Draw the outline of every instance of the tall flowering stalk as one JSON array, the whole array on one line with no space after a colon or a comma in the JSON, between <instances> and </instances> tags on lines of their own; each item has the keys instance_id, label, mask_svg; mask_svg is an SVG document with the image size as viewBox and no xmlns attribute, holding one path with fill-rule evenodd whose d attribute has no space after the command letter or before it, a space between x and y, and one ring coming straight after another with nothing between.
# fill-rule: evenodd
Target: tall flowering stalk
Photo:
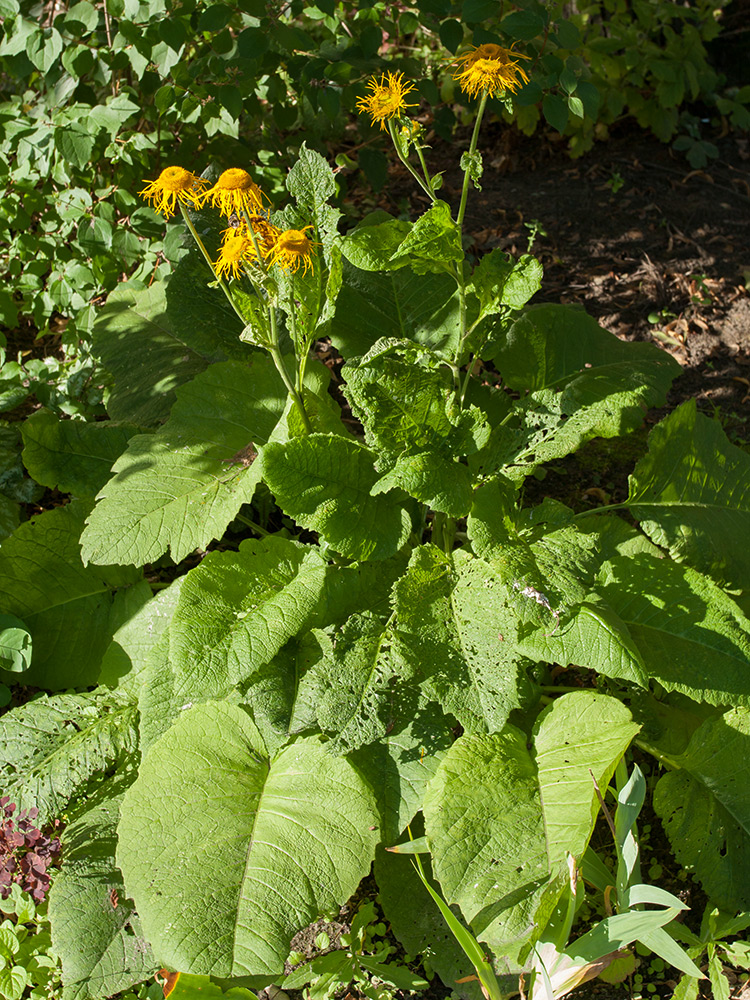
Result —
<instances>
[{"instance_id":1,"label":"tall flowering stalk","mask_svg":"<svg viewBox=\"0 0 750 1000\"><path fill-rule=\"evenodd\" d=\"M478 136L488 99L517 91L530 78L520 61L530 59L526 55L493 43L484 43L462 54L454 60L454 78L468 95L479 100L470 146L461 161L464 177L456 223L460 238L466 209L470 180L477 181L481 173L481 161L477 153ZM416 106L405 99L416 88L403 80L403 74L388 73L367 83L367 93L357 101L358 110L369 115L373 125L388 129L398 157L434 203L440 178L430 176L425 161L421 126L408 118L408 109ZM460 336L453 363L454 376L458 388L459 372L457 362L469 331L467 327L466 288L462 264L457 263L454 272L459 291L460 315ZM416 151L423 176L409 163L408 154L411 147ZM463 403L467 381L459 397Z\"/></svg>"},{"instance_id":2,"label":"tall flowering stalk","mask_svg":"<svg viewBox=\"0 0 750 1000\"><path fill-rule=\"evenodd\" d=\"M171 166L162 171L157 180L147 183L140 195L152 203L155 209L170 218L178 205L185 222L222 290L244 325L247 321L227 282L247 277L265 308L265 329L262 336L263 346L267 348L287 389L298 408L304 428L308 433L313 430L303 402L301 377L296 387L290 376L280 350L276 313L275 286L269 279L269 268L276 266L293 274L301 267L304 274L313 269L314 245L306 232L311 228L280 230L269 221L265 208L263 194L248 172L240 168L230 168L221 174L215 184L205 190L207 182L181 167ZM231 222L222 234L222 244L216 261L212 260L186 208L196 209L207 205L215 208Z\"/></svg>"}]
</instances>

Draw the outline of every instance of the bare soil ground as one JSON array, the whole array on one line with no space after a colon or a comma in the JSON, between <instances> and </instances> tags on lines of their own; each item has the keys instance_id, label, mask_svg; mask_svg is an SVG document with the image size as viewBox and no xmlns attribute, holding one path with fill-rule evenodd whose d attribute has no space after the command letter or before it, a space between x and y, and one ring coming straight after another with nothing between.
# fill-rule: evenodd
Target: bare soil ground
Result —
<instances>
[{"instance_id":1,"label":"bare soil ground","mask_svg":"<svg viewBox=\"0 0 750 1000\"><path fill-rule=\"evenodd\" d=\"M608 330L625 340L653 340L676 357L685 370L669 401L673 406L694 395L705 413L712 414L718 406L730 437L747 438L750 400L750 138L734 133L719 140L720 157L702 170L692 170L686 160L661 142L628 126L578 160L569 160L564 142L537 135L529 139L499 123L486 127L480 142L485 166L481 190L471 193L465 227L474 239L469 251L478 256L497 247L517 255L527 251L530 224L542 227L531 249L545 265L543 288L534 301L578 302ZM429 165L446 171L441 197L457 205L462 177L456 165L469 140L468 132L449 146L435 139ZM397 212L407 197L417 212L426 206L426 198L412 183L406 171L396 162L382 206Z\"/></svg>"}]
</instances>

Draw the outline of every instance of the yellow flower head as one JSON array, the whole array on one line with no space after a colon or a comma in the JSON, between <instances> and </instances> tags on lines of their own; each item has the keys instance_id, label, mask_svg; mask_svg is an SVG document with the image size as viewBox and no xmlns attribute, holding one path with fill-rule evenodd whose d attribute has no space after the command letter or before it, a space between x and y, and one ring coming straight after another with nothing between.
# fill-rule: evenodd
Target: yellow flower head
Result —
<instances>
[{"instance_id":1,"label":"yellow flower head","mask_svg":"<svg viewBox=\"0 0 750 1000\"><path fill-rule=\"evenodd\" d=\"M407 108L419 105L405 102L405 96L416 89L413 85L404 83L402 73L395 73L389 72L382 75L379 83L376 78L372 78L367 85L371 93L357 100L357 107L360 112L370 114L373 124L379 122L381 130L385 128L385 124L388 120L401 117Z\"/></svg>"},{"instance_id":2,"label":"yellow flower head","mask_svg":"<svg viewBox=\"0 0 750 1000\"><path fill-rule=\"evenodd\" d=\"M490 97L498 96L507 90L513 93L519 88L521 80L528 83L529 77L518 61L529 57L492 43L485 43L462 55L456 60L457 70L454 76L464 91L473 97L486 93Z\"/></svg>"},{"instance_id":3,"label":"yellow flower head","mask_svg":"<svg viewBox=\"0 0 750 1000\"><path fill-rule=\"evenodd\" d=\"M213 207L218 207L223 215L229 216L233 212L247 211L252 212L256 211L262 207L262 193L249 174L241 168L232 168L223 172L215 184L201 195L201 205L208 203Z\"/></svg>"},{"instance_id":4,"label":"yellow flower head","mask_svg":"<svg viewBox=\"0 0 750 1000\"><path fill-rule=\"evenodd\" d=\"M207 182L179 166L171 166L164 169L156 180L150 182L143 180L148 185L139 193L142 198L152 201L155 210L164 214L167 219L174 214L175 206L177 201L198 207L201 189Z\"/></svg>"},{"instance_id":5,"label":"yellow flower head","mask_svg":"<svg viewBox=\"0 0 750 1000\"><path fill-rule=\"evenodd\" d=\"M244 268L244 264L256 260L257 256L252 241L249 237L245 226L241 225L235 229L231 227L223 232L224 237L218 260L214 265L215 272L218 278L233 276L239 277Z\"/></svg>"},{"instance_id":6,"label":"yellow flower head","mask_svg":"<svg viewBox=\"0 0 750 1000\"><path fill-rule=\"evenodd\" d=\"M312 269L313 243L306 235L306 231L313 226L307 226L302 230L289 230L279 233L269 255L269 259L271 263L279 264L282 268L294 272L302 265L304 274L308 269Z\"/></svg>"},{"instance_id":7,"label":"yellow flower head","mask_svg":"<svg viewBox=\"0 0 750 1000\"><path fill-rule=\"evenodd\" d=\"M263 258L267 257L274 247L281 233L279 229L268 221L264 216L256 215L250 217L250 222Z\"/></svg>"}]
</instances>

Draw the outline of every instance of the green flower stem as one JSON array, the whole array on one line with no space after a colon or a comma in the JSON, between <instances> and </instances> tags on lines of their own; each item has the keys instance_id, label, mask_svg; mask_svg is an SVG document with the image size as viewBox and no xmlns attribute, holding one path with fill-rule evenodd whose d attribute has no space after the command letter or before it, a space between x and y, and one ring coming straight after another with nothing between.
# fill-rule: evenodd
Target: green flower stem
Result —
<instances>
[{"instance_id":1,"label":"green flower stem","mask_svg":"<svg viewBox=\"0 0 750 1000\"><path fill-rule=\"evenodd\" d=\"M472 157L476 152L478 141L479 132L488 97L486 91L482 96L476 118L469 151L469 156ZM469 170L467 169L464 174L464 179L460 205L457 220L457 224L461 229L463 222L466 208L470 178Z\"/></svg>"},{"instance_id":2,"label":"green flower stem","mask_svg":"<svg viewBox=\"0 0 750 1000\"><path fill-rule=\"evenodd\" d=\"M313 432L313 428L306 411L302 397L292 381L287 370L279 348L278 334L275 309L270 303L268 308L271 337L271 342L268 347L269 352L289 394L292 398L300 414L305 431L309 434Z\"/></svg>"},{"instance_id":3,"label":"green flower stem","mask_svg":"<svg viewBox=\"0 0 750 1000\"><path fill-rule=\"evenodd\" d=\"M239 513L235 513L234 518L244 524L262 537L267 537L270 533L252 520Z\"/></svg>"},{"instance_id":4,"label":"green flower stem","mask_svg":"<svg viewBox=\"0 0 750 1000\"><path fill-rule=\"evenodd\" d=\"M455 539L456 525L455 519L441 512L435 512L433 519L432 532L432 542L443 551L448 554L452 552Z\"/></svg>"},{"instance_id":5,"label":"green flower stem","mask_svg":"<svg viewBox=\"0 0 750 1000\"><path fill-rule=\"evenodd\" d=\"M403 154L399 141L396 135L394 123L392 119L388 121L388 129L398 156L401 161L433 203L437 199L430 186L422 179Z\"/></svg>"},{"instance_id":6,"label":"green flower stem","mask_svg":"<svg viewBox=\"0 0 750 1000\"><path fill-rule=\"evenodd\" d=\"M218 283L238 317L245 326L246 322L245 318L234 301L229 289L224 280L216 275L213 264L202 240L198 233L183 204L179 202L183 218L195 241L202 253L211 271L213 277Z\"/></svg>"},{"instance_id":7,"label":"green flower stem","mask_svg":"<svg viewBox=\"0 0 750 1000\"><path fill-rule=\"evenodd\" d=\"M267 268L258 243L257 237L247 213L243 210L244 221L245 221L250 239L253 245L256 256L257 267L265 274L267 273Z\"/></svg>"},{"instance_id":8,"label":"green flower stem","mask_svg":"<svg viewBox=\"0 0 750 1000\"><path fill-rule=\"evenodd\" d=\"M434 190L432 180L428 172L422 148L420 144L416 141L415 148L421 165L425 180L430 190L433 201L435 200Z\"/></svg>"},{"instance_id":9,"label":"green flower stem","mask_svg":"<svg viewBox=\"0 0 750 1000\"><path fill-rule=\"evenodd\" d=\"M456 278L459 290L460 330L459 343L456 350L454 361L457 362L468 334L467 323L466 289L463 271L463 263L456 265ZM472 135L468 157L472 158L476 151L481 124L486 106L488 96L486 92L482 95ZM459 231L459 237L462 242L462 228L466 209L470 179L470 172L468 168L464 171L464 178L460 203L457 219L457 224ZM462 406L468 386L468 374L461 389L459 405Z\"/></svg>"},{"instance_id":10,"label":"green flower stem","mask_svg":"<svg viewBox=\"0 0 750 1000\"><path fill-rule=\"evenodd\" d=\"M629 505L630 504L624 503L605 505L586 511L580 512L572 517L573 521L593 515L614 510L628 509Z\"/></svg>"}]
</instances>

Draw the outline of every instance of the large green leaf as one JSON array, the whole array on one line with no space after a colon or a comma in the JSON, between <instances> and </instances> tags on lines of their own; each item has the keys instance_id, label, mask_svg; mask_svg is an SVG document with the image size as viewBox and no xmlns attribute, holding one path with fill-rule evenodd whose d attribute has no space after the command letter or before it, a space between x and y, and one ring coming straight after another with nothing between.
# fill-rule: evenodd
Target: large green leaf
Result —
<instances>
[{"instance_id":1,"label":"large green leaf","mask_svg":"<svg viewBox=\"0 0 750 1000\"><path fill-rule=\"evenodd\" d=\"M393 259L393 255L412 228L412 223L394 218L384 211L376 210L364 218L355 229L348 233L342 240L341 247L344 257L356 268L366 271L388 271L407 266L408 259Z\"/></svg>"},{"instance_id":2,"label":"large green leaf","mask_svg":"<svg viewBox=\"0 0 750 1000\"><path fill-rule=\"evenodd\" d=\"M469 462L486 476L500 469L506 477L516 482L532 473L538 466L574 452L594 437L617 438L641 426L646 408L663 401L664 392L672 376L661 385L660 369L650 361L640 366L636 363L621 365L616 375L598 373L582 375L559 393L551 389L535 390L514 404L514 417L494 427L488 445Z\"/></svg>"},{"instance_id":3,"label":"large green leaf","mask_svg":"<svg viewBox=\"0 0 750 1000\"><path fill-rule=\"evenodd\" d=\"M270 661L290 637L303 633L322 617L327 565L317 549L282 537L271 536L262 540L244 540L236 552L213 552L185 578L170 628L170 653L176 674L191 679L191 695L204 691L206 699L223 694L228 688L248 679L254 670Z\"/></svg>"},{"instance_id":4,"label":"large green leaf","mask_svg":"<svg viewBox=\"0 0 750 1000\"><path fill-rule=\"evenodd\" d=\"M617 763L639 729L626 706L616 699L591 691L580 691L561 697L542 712L534 728L533 737L539 785L545 819L545 836L548 861L551 866L565 858L567 852L580 859L587 845L600 805L593 786L592 772L601 790L608 784Z\"/></svg>"},{"instance_id":5,"label":"large green leaf","mask_svg":"<svg viewBox=\"0 0 750 1000\"><path fill-rule=\"evenodd\" d=\"M467 466L455 460L430 452L404 454L398 457L392 468L381 477L372 489L372 496L398 488L435 511L443 512L454 518L465 516L470 510L472 498L472 478Z\"/></svg>"},{"instance_id":6,"label":"large green leaf","mask_svg":"<svg viewBox=\"0 0 750 1000\"><path fill-rule=\"evenodd\" d=\"M475 406L462 410L458 405L452 377L445 365L440 365L432 352L403 340L384 338L376 343L366 355L345 365L346 393L355 414L364 424L367 443L378 451L378 468L383 468L389 459L406 451L413 453L432 451L447 458L473 453L486 444L490 431L486 416Z\"/></svg>"},{"instance_id":7,"label":"large green leaf","mask_svg":"<svg viewBox=\"0 0 750 1000\"><path fill-rule=\"evenodd\" d=\"M593 669L605 675L644 685L647 677L640 651L626 625L595 591L594 585L601 558L597 535L581 532L577 526L567 523L571 512L562 505L547 503L531 510L504 514L502 495L504 491L501 480L496 487L491 481L478 492L490 491L468 523L470 537L479 550L489 552L495 591L495 622L505 642L520 655L566 666L570 664ZM502 494L497 517L492 515L491 505L498 492ZM562 526L554 530L555 522L562 522Z\"/></svg>"},{"instance_id":8,"label":"large green leaf","mask_svg":"<svg viewBox=\"0 0 750 1000\"><path fill-rule=\"evenodd\" d=\"M668 690L679 691L697 701L705 701L715 705L750 705L750 621L739 608L713 581L688 567L643 554L627 557L616 557L603 567L596 589L627 626L630 636L640 652L646 674Z\"/></svg>"},{"instance_id":9,"label":"large green leaf","mask_svg":"<svg viewBox=\"0 0 750 1000\"><path fill-rule=\"evenodd\" d=\"M350 558L360 560L389 558L406 542L411 528L411 520L398 491L372 496L371 491L377 479L372 453L353 440L334 435L313 434L305 438L295 438L284 444L271 443L264 448L263 461L264 477L282 510L304 527L317 531L332 548Z\"/></svg>"},{"instance_id":10,"label":"large green leaf","mask_svg":"<svg viewBox=\"0 0 750 1000\"><path fill-rule=\"evenodd\" d=\"M332 738L328 748L334 752L347 752L372 743L385 736L402 716L402 703L407 700L405 691L400 690L399 681L410 679L400 677L398 668L390 654L392 636L390 630L375 616L355 615L348 620L338 634L328 656L324 657L315 667L320 694L316 707L316 715L321 730Z\"/></svg>"},{"instance_id":11,"label":"large green leaf","mask_svg":"<svg viewBox=\"0 0 750 1000\"><path fill-rule=\"evenodd\" d=\"M381 337L405 338L430 348L441 354L451 356L458 346L460 335L460 313L456 282L449 274L417 275L408 268L386 273L362 271L344 260L342 287L337 299L335 312L331 322L330 335L335 347L348 359L363 354Z\"/></svg>"},{"instance_id":12,"label":"large green leaf","mask_svg":"<svg viewBox=\"0 0 750 1000\"><path fill-rule=\"evenodd\" d=\"M125 451L129 439L139 432L133 425L118 425L111 422L87 423L69 420L59 420L50 410L41 409L26 420L22 426L24 444L23 461L31 476L40 484L82 497L94 497L110 477L110 471L117 458Z\"/></svg>"},{"instance_id":13,"label":"large green leaf","mask_svg":"<svg viewBox=\"0 0 750 1000\"><path fill-rule=\"evenodd\" d=\"M395 657L404 661L427 696L439 702L445 711L455 715L465 729L497 731L502 727L513 709L520 706L527 692L519 657L499 633L496 621L496 596L491 568L478 560L471 560L463 554L448 555L431 545L415 549L407 572L393 589L396 618L393 648Z\"/></svg>"},{"instance_id":14,"label":"large green leaf","mask_svg":"<svg viewBox=\"0 0 750 1000\"><path fill-rule=\"evenodd\" d=\"M89 506L76 502L49 511L21 525L13 535L3 542L3 558L0 570L0 602L5 612L15 615L24 622L33 638L34 656L30 670L24 674L24 683L54 690L94 684L98 677L100 662L115 630L150 597L150 588L140 578L140 573L129 567L83 566L78 541Z\"/></svg>"},{"instance_id":15,"label":"large green leaf","mask_svg":"<svg viewBox=\"0 0 750 1000\"><path fill-rule=\"evenodd\" d=\"M568 385L578 376L583 376L587 385L594 386L612 377L626 375L627 365L634 365L641 372L652 371L665 392L672 380L680 374L682 368L670 356L653 344L624 342L598 325L595 319L572 305L545 304L529 307L512 325L494 360L507 386L523 390L534 390Z\"/></svg>"},{"instance_id":16,"label":"large green leaf","mask_svg":"<svg viewBox=\"0 0 750 1000\"><path fill-rule=\"evenodd\" d=\"M654 809L661 818L679 863L695 874L709 896L721 909L731 913L750 908L750 709L743 707L730 710L718 718L709 718L695 731L685 752L668 760L675 768L660 779L654 794Z\"/></svg>"},{"instance_id":17,"label":"large green leaf","mask_svg":"<svg viewBox=\"0 0 750 1000\"><path fill-rule=\"evenodd\" d=\"M289 639L320 623L324 613L327 566L316 548L273 535L267 539L242 541L238 552L213 552L185 577L169 628L169 667L165 667L158 656L152 662L158 677L146 666L146 687L140 701L142 725L163 732L183 706L227 696L236 686L246 683L259 668L271 661Z\"/></svg>"},{"instance_id":18,"label":"large green leaf","mask_svg":"<svg viewBox=\"0 0 750 1000\"><path fill-rule=\"evenodd\" d=\"M0 720L0 786L20 808L39 808L39 823L46 823L62 815L74 799L93 791L106 775L131 758L137 745L137 707L121 697L100 688L89 694L40 695L23 705L7 711Z\"/></svg>"},{"instance_id":19,"label":"large green leaf","mask_svg":"<svg viewBox=\"0 0 750 1000\"><path fill-rule=\"evenodd\" d=\"M49 900L49 912L55 953L61 956L64 987L60 1000L94 1000L123 991L151 976L159 967L144 936L132 902L126 898L123 881L115 862L116 832L121 798L131 779L119 774L107 782L85 812L65 828L62 838L65 863L53 880Z\"/></svg>"},{"instance_id":20,"label":"large green leaf","mask_svg":"<svg viewBox=\"0 0 750 1000\"><path fill-rule=\"evenodd\" d=\"M457 460L463 455L476 451L488 441L490 429L485 415L475 405L463 410L458 407L452 378L447 368L436 365L435 354L405 341L384 339L377 342L365 356L345 365L346 393L354 412L364 425L366 441L378 454L377 466L384 474L372 491L376 494L398 487L434 509L458 517L467 513L471 503L471 478L468 468Z\"/></svg>"},{"instance_id":21,"label":"large green leaf","mask_svg":"<svg viewBox=\"0 0 750 1000\"><path fill-rule=\"evenodd\" d=\"M379 821L369 787L345 758L328 755L317 737L299 741L268 760L257 729L242 709L220 702L193 707L152 747L142 763L139 777L126 795L121 812L117 861L158 959L172 968L224 977L281 973L293 934L324 911L345 902L369 870L379 836ZM154 801L160 810L155 823Z\"/></svg>"},{"instance_id":22,"label":"large green leaf","mask_svg":"<svg viewBox=\"0 0 750 1000\"><path fill-rule=\"evenodd\" d=\"M564 666L570 665L594 670L603 675L645 687L648 677L639 646L634 641L627 626L608 605L592 594L568 611L565 607L552 605L547 594L519 581L517 587L507 591L507 604L498 610L497 622L507 643L513 647L518 655Z\"/></svg>"},{"instance_id":23,"label":"large green leaf","mask_svg":"<svg viewBox=\"0 0 750 1000\"><path fill-rule=\"evenodd\" d=\"M427 791L423 808L434 871L449 902L458 904L475 932L497 952L511 958L520 952L534 930L534 917L566 851L580 858L588 842L598 806L592 774L601 789L606 787L620 757L637 730L627 709L615 699L588 690L561 697L543 712L535 727L531 746L525 733L510 724L496 734L465 734L449 749Z\"/></svg>"},{"instance_id":24,"label":"large green leaf","mask_svg":"<svg viewBox=\"0 0 750 1000\"><path fill-rule=\"evenodd\" d=\"M346 383L345 392L355 414L364 424L367 443L378 450L378 461L381 468L382 451L395 456L405 451L423 451L444 445L447 438L458 429L450 418L448 404L454 397L454 386L451 374L445 366L436 366L433 353L406 341L385 338L380 340L362 357L349 362L344 366L343 373Z\"/></svg>"},{"instance_id":25,"label":"large green leaf","mask_svg":"<svg viewBox=\"0 0 750 1000\"><path fill-rule=\"evenodd\" d=\"M648 453L638 464L630 478L629 509L653 541L668 548L675 560L685 561L724 584L741 588L750 588L750 546L738 542L750 536L750 456L730 443L719 423L698 413L694 399L685 403L654 428L650 436Z\"/></svg>"},{"instance_id":26,"label":"large green leaf","mask_svg":"<svg viewBox=\"0 0 750 1000\"><path fill-rule=\"evenodd\" d=\"M453 742L453 720L443 714L435 703L420 698L416 703L410 719L394 721L394 725L382 738L354 753L350 759L368 780L375 794L382 819L383 843L394 844L421 808L425 791L445 752Z\"/></svg>"},{"instance_id":27,"label":"large green leaf","mask_svg":"<svg viewBox=\"0 0 750 1000\"><path fill-rule=\"evenodd\" d=\"M143 681L143 673L151 650L169 625L178 601L181 587L186 577L179 577L167 587L159 591L115 632L102 660L99 683L124 692L136 698Z\"/></svg>"},{"instance_id":28,"label":"large green leaf","mask_svg":"<svg viewBox=\"0 0 750 1000\"><path fill-rule=\"evenodd\" d=\"M145 427L157 425L167 417L174 401L174 390L206 369L209 364L229 358L249 360L253 353L252 349L238 340L242 325L220 291L206 287L212 279L204 261L189 254L177 267L167 286L157 283L147 288L133 288L127 282L111 293L99 313L93 332L93 350L114 381L107 400L108 411L113 420L132 422Z\"/></svg>"},{"instance_id":29,"label":"large green leaf","mask_svg":"<svg viewBox=\"0 0 750 1000\"><path fill-rule=\"evenodd\" d=\"M319 707L325 698L330 671L328 663L317 670L321 659L333 660L333 646L327 634L313 629L299 631L269 663L254 671L249 686L243 686L241 703L248 706L269 750L274 751L288 742L290 735L319 730ZM394 581L404 570L407 560L404 553L391 560L348 566L329 566L325 578L321 624L347 627L347 621L369 610L380 616L388 615L390 590ZM357 691L368 693L367 658L350 662L355 681L341 702L343 712L352 722L357 716ZM387 726L392 732L396 718L389 713ZM330 686L341 687L340 680L333 674ZM340 634L336 642L336 653L341 642ZM328 711L333 707L332 701L327 704ZM362 665L364 676L357 671Z\"/></svg>"},{"instance_id":30,"label":"large green leaf","mask_svg":"<svg viewBox=\"0 0 750 1000\"><path fill-rule=\"evenodd\" d=\"M241 505L251 500L261 476L262 461L254 461L255 449L268 440L284 411L287 393L269 355L255 355L250 365L228 362L214 365L177 391L178 400L166 425L154 434L136 436L129 443L128 449L114 466L115 475L102 490L81 540L84 559L95 563L114 560L141 565L152 562L168 550L177 563L193 550L221 537Z\"/></svg>"}]
</instances>

